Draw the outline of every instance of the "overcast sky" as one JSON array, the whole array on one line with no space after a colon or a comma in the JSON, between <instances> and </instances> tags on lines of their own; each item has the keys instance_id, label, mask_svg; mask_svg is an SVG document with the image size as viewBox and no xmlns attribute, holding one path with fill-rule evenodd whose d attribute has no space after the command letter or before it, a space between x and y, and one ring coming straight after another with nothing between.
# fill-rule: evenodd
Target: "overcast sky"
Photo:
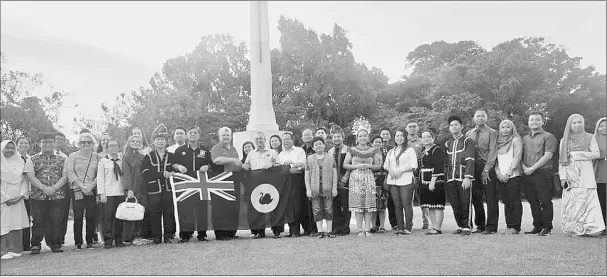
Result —
<instances>
[{"instance_id":1,"label":"overcast sky","mask_svg":"<svg viewBox=\"0 0 607 277\"><path fill-rule=\"evenodd\" d=\"M487 1L481 2L383 2L379 1L337 2L324 1L294 2L269 1L269 11L271 47L278 47L279 32L276 27L280 15L300 20L307 27L322 33L330 33L335 22L348 31L348 36L353 44L353 52L357 61L382 69L392 82L397 81L405 72L405 57L417 46L439 40L450 42L472 39L488 50L500 42L523 36L544 36L549 42L564 45L570 55L583 57L582 65L593 65L601 72L606 72L606 5L604 1L584 2L502 2ZM249 42L249 1L203 2L129 2L125 1L97 2L42 2L2 1L1 6L1 33L32 37L56 37L93 45L108 52L130 58L160 70L162 63L168 59L193 50L198 43L201 36L219 33L229 33L238 41Z\"/></svg>"}]
</instances>

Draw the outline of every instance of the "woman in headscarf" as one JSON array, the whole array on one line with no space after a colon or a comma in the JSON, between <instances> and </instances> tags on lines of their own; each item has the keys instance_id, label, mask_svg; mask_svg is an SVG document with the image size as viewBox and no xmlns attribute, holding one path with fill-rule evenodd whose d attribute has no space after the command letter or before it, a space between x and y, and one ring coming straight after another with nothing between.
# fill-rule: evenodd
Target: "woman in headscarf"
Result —
<instances>
[{"instance_id":1,"label":"woman in headscarf","mask_svg":"<svg viewBox=\"0 0 607 277\"><path fill-rule=\"evenodd\" d=\"M521 138L513 122L509 120L504 120L499 124L498 137L498 149L495 170L504 205L504 210L507 226L507 230L503 233L512 235L519 234L521 229L522 211L522 205L520 195L521 185L521 163L523 146Z\"/></svg>"},{"instance_id":2,"label":"woman in headscarf","mask_svg":"<svg viewBox=\"0 0 607 277\"><path fill-rule=\"evenodd\" d=\"M595 177L597 184L597 190L602 213L604 222L606 218L606 199L607 191L606 193L607 177L607 160L606 156L607 140L607 118L603 117L604 118L599 119L596 125L595 129L594 136L598 144L600 151L600 157L594 161L594 167ZM605 235L605 229L600 235Z\"/></svg>"},{"instance_id":3,"label":"woman in headscarf","mask_svg":"<svg viewBox=\"0 0 607 277\"><path fill-rule=\"evenodd\" d=\"M25 165L24 161L17 155L15 142L9 140L5 140L0 144L1 152L0 156L1 160L1 171L0 175L1 183L0 189L1 199L0 205L1 209L0 220L1 229L0 236L0 252L2 260L9 259L20 256L22 251L22 230L29 227L29 220L25 206L24 201L28 196L29 192L28 183L23 173Z\"/></svg>"},{"instance_id":4,"label":"woman in headscarf","mask_svg":"<svg viewBox=\"0 0 607 277\"><path fill-rule=\"evenodd\" d=\"M590 235L599 233L605 229L605 225L601 217L600 205L596 189L597 188L592 161L600 157L600 151L597 141L593 135L585 132L584 127L584 118L578 114L572 114L568 119L560 145L559 166L559 174L564 191L562 197L562 217L561 224L563 232L573 235L580 236Z\"/></svg>"}]
</instances>

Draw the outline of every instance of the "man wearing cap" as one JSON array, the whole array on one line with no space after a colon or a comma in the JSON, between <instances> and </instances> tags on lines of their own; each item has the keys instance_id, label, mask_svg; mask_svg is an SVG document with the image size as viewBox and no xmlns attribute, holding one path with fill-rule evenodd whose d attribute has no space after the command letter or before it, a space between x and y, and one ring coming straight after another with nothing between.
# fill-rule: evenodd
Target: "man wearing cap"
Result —
<instances>
[{"instance_id":1,"label":"man wearing cap","mask_svg":"<svg viewBox=\"0 0 607 277\"><path fill-rule=\"evenodd\" d=\"M172 243L176 229L174 213L172 190L169 180L173 170L174 156L165 149L168 135L166 127L161 123L152 133L152 137L154 144L154 150L144 156L142 175L147 184L148 197L150 213L150 222L154 244L160 244L164 236L164 243Z\"/></svg>"}]
</instances>

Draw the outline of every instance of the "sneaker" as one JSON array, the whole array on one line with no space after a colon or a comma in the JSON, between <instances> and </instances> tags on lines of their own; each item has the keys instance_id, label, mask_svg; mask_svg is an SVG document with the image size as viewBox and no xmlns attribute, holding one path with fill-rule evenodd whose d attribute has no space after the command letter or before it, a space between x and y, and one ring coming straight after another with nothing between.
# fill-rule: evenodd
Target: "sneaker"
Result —
<instances>
[{"instance_id":1,"label":"sneaker","mask_svg":"<svg viewBox=\"0 0 607 277\"><path fill-rule=\"evenodd\" d=\"M514 235L519 234L519 231L515 230L517 229L512 228L508 228L504 233L504 235Z\"/></svg>"},{"instance_id":2,"label":"sneaker","mask_svg":"<svg viewBox=\"0 0 607 277\"><path fill-rule=\"evenodd\" d=\"M472 235L471 234L471 230L466 228L462 229L461 235L466 236Z\"/></svg>"},{"instance_id":3,"label":"sneaker","mask_svg":"<svg viewBox=\"0 0 607 277\"><path fill-rule=\"evenodd\" d=\"M6 253L6 254L0 257L0 259L5 260L11 259L14 258L10 253Z\"/></svg>"},{"instance_id":4,"label":"sneaker","mask_svg":"<svg viewBox=\"0 0 607 277\"><path fill-rule=\"evenodd\" d=\"M317 236L315 237L319 239L326 237L325 236L324 232L319 232Z\"/></svg>"},{"instance_id":5,"label":"sneaker","mask_svg":"<svg viewBox=\"0 0 607 277\"><path fill-rule=\"evenodd\" d=\"M486 230L484 229L478 228L473 231L471 232L474 233L482 233Z\"/></svg>"},{"instance_id":6,"label":"sneaker","mask_svg":"<svg viewBox=\"0 0 607 277\"><path fill-rule=\"evenodd\" d=\"M318 232L314 232L309 235L312 237L316 237L320 234Z\"/></svg>"},{"instance_id":7,"label":"sneaker","mask_svg":"<svg viewBox=\"0 0 607 277\"><path fill-rule=\"evenodd\" d=\"M545 228L537 235L542 236L549 236L551 232L548 228Z\"/></svg>"},{"instance_id":8,"label":"sneaker","mask_svg":"<svg viewBox=\"0 0 607 277\"><path fill-rule=\"evenodd\" d=\"M23 254L13 252L9 252L6 254L9 254L13 256L14 257L21 257L22 255Z\"/></svg>"},{"instance_id":9,"label":"sneaker","mask_svg":"<svg viewBox=\"0 0 607 277\"><path fill-rule=\"evenodd\" d=\"M412 234L412 231L408 229L403 229L401 234L404 235L408 235Z\"/></svg>"},{"instance_id":10,"label":"sneaker","mask_svg":"<svg viewBox=\"0 0 607 277\"><path fill-rule=\"evenodd\" d=\"M378 233L385 233L386 231L386 229L384 228L379 228Z\"/></svg>"},{"instance_id":11,"label":"sneaker","mask_svg":"<svg viewBox=\"0 0 607 277\"><path fill-rule=\"evenodd\" d=\"M429 223L428 222L424 222L422 228L424 230L429 228Z\"/></svg>"},{"instance_id":12,"label":"sneaker","mask_svg":"<svg viewBox=\"0 0 607 277\"><path fill-rule=\"evenodd\" d=\"M83 245L80 244L76 245L76 247L74 251L77 251L82 250L82 246Z\"/></svg>"},{"instance_id":13,"label":"sneaker","mask_svg":"<svg viewBox=\"0 0 607 277\"><path fill-rule=\"evenodd\" d=\"M486 230L481 233L481 234L486 235L496 234L497 232L498 231Z\"/></svg>"},{"instance_id":14,"label":"sneaker","mask_svg":"<svg viewBox=\"0 0 607 277\"><path fill-rule=\"evenodd\" d=\"M462 229L459 229L459 228L455 230L452 234L459 235L457 234L462 234L463 230L462 232Z\"/></svg>"},{"instance_id":15,"label":"sneaker","mask_svg":"<svg viewBox=\"0 0 607 277\"><path fill-rule=\"evenodd\" d=\"M334 231L329 232L327 235L329 238L335 238L336 236L336 235Z\"/></svg>"},{"instance_id":16,"label":"sneaker","mask_svg":"<svg viewBox=\"0 0 607 277\"><path fill-rule=\"evenodd\" d=\"M137 238L132 241L132 245L140 246L144 244L145 244L144 240L140 238Z\"/></svg>"},{"instance_id":17,"label":"sneaker","mask_svg":"<svg viewBox=\"0 0 607 277\"><path fill-rule=\"evenodd\" d=\"M360 237L365 237L366 236L364 231L359 231L357 236Z\"/></svg>"},{"instance_id":18,"label":"sneaker","mask_svg":"<svg viewBox=\"0 0 607 277\"><path fill-rule=\"evenodd\" d=\"M371 237L372 235L370 231L366 231L365 234L366 237Z\"/></svg>"},{"instance_id":19,"label":"sneaker","mask_svg":"<svg viewBox=\"0 0 607 277\"><path fill-rule=\"evenodd\" d=\"M530 231L525 232L525 234L537 234L541 233L542 229L543 228L535 227Z\"/></svg>"},{"instance_id":20,"label":"sneaker","mask_svg":"<svg viewBox=\"0 0 607 277\"><path fill-rule=\"evenodd\" d=\"M369 232L372 233L376 233L378 229L377 227L372 227Z\"/></svg>"},{"instance_id":21,"label":"sneaker","mask_svg":"<svg viewBox=\"0 0 607 277\"><path fill-rule=\"evenodd\" d=\"M61 248L61 246L54 246L56 247L51 247L51 251L54 253L60 253L64 252Z\"/></svg>"},{"instance_id":22,"label":"sneaker","mask_svg":"<svg viewBox=\"0 0 607 277\"><path fill-rule=\"evenodd\" d=\"M89 249L94 249L94 247L92 243L87 243L86 248Z\"/></svg>"}]
</instances>

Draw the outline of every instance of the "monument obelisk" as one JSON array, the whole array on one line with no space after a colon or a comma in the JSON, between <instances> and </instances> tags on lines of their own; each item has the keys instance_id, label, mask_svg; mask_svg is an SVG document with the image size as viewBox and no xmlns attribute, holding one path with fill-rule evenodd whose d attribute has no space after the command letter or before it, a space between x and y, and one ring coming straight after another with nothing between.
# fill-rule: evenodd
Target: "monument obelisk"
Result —
<instances>
[{"instance_id":1,"label":"monument obelisk","mask_svg":"<svg viewBox=\"0 0 607 277\"><path fill-rule=\"evenodd\" d=\"M261 131L265 134L268 141L271 135L284 133L279 131L274 112L272 100L272 82L270 48L268 10L268 1L250 1L250 53L251 103L249 115L249 120L245 132L237 132L233 134L233 140L234 146L242 157L242 144L246 141L253 141L256 133Z\"/></svg>"}]
</instances>

